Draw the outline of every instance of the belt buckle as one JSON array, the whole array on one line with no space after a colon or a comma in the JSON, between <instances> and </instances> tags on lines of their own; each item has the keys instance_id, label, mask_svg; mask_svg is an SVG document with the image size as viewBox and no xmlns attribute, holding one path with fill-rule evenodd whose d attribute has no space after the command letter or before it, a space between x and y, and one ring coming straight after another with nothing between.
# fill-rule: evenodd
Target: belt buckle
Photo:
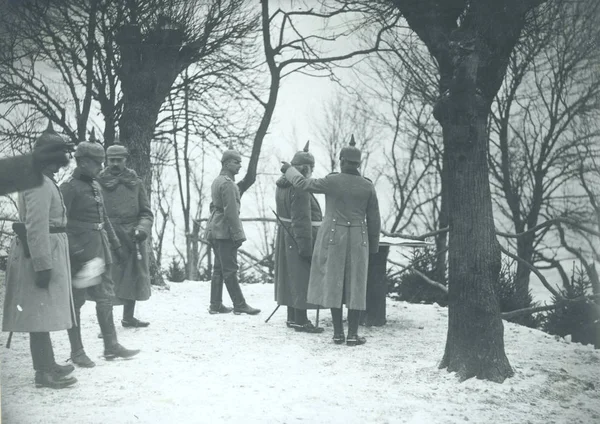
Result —
<instances>
[{"instance_id":1,"label":"belt buckle","mask_svg":"<svg viewBox=\"0 0 600 424\"><path fill-rule=\"evenodd\" d=\"M97 227L96 229L100 231L101 230L104 228L104 224L103 223L99 223L98 222Z\"/></svg>"}]
</instances>

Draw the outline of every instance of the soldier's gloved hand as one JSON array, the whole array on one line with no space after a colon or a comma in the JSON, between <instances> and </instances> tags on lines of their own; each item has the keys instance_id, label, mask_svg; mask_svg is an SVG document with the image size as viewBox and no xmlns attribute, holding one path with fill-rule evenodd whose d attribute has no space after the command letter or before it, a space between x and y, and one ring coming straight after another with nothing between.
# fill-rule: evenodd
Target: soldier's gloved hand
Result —
<instances>
[{"instance_id":1,"label":"soldier's gloved hand","mask_svg":"<svg viewBox=\"0 0 600 424\"><path fill-rule=\"evenodd\" d=\"M45 145L33 151L33 160L34 166L38 169L44 169L47 165L57 163L63 166L69 163L69 159L66 152L75 151L72 145L64 143L53 143L51 144Z\"/></svg>"},{"instance_id":2,"label":"soldier's gloved hand","mask_svg":"<svg viewBox=\"0 0 600 424\"><path fill-rule=\"evenodd\" d=\"M281 172L284 173L291 167L291 164L287 162L283 161L282 160Z\"/></svg>"},{"instance_id":3,"label":"soldier's gloved hand","mask_svg":"<svg viewBox=\"0 0 600 424\"><path fill-rule=\"evenodd\" d=\"M243 245L244 240L242 239L238 240L234 240L233 244L236 249L240 247L241 247L242 243Z\"/></svg>"},{"instance_id":4,"label":"soldier's gloved hand","mask_svg":"<svg viewBox=\"0 0 600 424\"><path fill-rule=\"evenodd\" d=\"M123 262L126 260L125 253L122 247L120 246L114 249L113 248L113 253L118 263Z\"/></svg>"},{"instance_id":5,"label":"soldier's gloved hand","mask_svg":"<svg viewBox=\"0 0 600 424\"><path fill-rule=\"evenodd\" d=\"M36 286L40 288L46 289L50 286L49 285L51 278L51 269L47 269L49 270L36 271L36 275L35 282Z\"/></svg>"},{"instance_id":6,"label":"soldier's gloved hand","mask_svg":"<svg viewBox=\"0 0 600 424\"><path fill-rule=\"evenodd\" d=\"M136 229L134 232L133 237L134 241L138 243L144 241L148 236L146 232L142 230Z\"/></svg>"}]
</instances>

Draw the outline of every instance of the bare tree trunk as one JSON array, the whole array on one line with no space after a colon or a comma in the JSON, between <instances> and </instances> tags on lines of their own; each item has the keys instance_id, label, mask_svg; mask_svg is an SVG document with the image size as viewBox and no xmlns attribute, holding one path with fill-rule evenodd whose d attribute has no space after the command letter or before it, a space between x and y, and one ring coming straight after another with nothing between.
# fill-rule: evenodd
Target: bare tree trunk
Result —
<instances>
[{"instance_id":1,"label":"bare tree trunk","mask_svg":"<svg viewBox=\"0 0 600 424\"><path fill-rule=\"evenodd\" d=\"M441 232L435 236L436 254L436 258L434 278L435 281L442 283L446 281L447 267L447 253L442 253L448 250L448 232ZM441 229L447 228L449 224L448 209L448 194L447 179L448 166L447 161L443 160L441 175L441 194L440 209L438 219L438 228ZM445 153L444 157L448 156Z\"/></svg>"}]
</instances>

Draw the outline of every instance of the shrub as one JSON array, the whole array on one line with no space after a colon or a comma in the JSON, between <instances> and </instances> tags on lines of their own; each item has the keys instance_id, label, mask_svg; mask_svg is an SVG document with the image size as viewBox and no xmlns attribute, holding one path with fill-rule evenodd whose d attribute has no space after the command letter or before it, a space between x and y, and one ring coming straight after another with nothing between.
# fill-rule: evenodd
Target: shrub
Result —
<instances>
[{"instance_id":1,"label":"shrub","mask_svg":"<svg viewBox=\"0 0 600 424\"><path fill-rule=\"evenodd\" d=\"M387 276L388 286L388 292L393 299L406 301L412 303L424 303L428 304L437 303L442 306L447 306L447 294L438 288L428 283L419 275L413 271L408 270L397 277ZM415 249L409 261L409 268L416 269L431 279L435 279L436 254L434 249ZM446 282L437 281L444 284Z\"/></svg>"},{"instance_id":2,"label":"shrub","mask_svg":"<svg viewBox=\"0 0 600 424\"><path fill-rule=\"evenodd\" d=\"M568 303L553 310L547 313L543 325L544 331L563 337L571 334L572 342L578 342L584 344L594 344L595 348L600 348L600 314L598 311L598 305L593 304L592 301L585 301L574 303ZM568 298L573 298L585 295L590 294L591 284L585 272L581 267L575 268L570 282L570 286L565 288L560 291L562 296ZM552 301L557 302L556 297Z\"/></svg>"},{"instance_id":3,"label":"shrub","mask_svg":"<svg viewBox=\"0 0 600 424\"><path fill-rule=\"evenodd\" d=\"M179 260L173 258L166 273L166 277L169 281L174 282L183 282L186 278L186 274L185 270L181 265Z\"/></svg>"},{"instance_id":4,"label":"shrub","mask_svg":"<svg viewBox=\"0 0 600 424\"><path fill-rule=\"evenodd\" d=\"M503 261L496 290L499 300L501 312L509 312L523 307L523 303L518 299L517 294L515 276L516 273L511 269L511 263L504 258ZM533 328L540 328L543 320L543 314L526 314L513 317L508 319L508 321ZM534 303L531 291L528 291L525 307L530 307L537 306L537 303Z\"/></svg>"}]
</instances>

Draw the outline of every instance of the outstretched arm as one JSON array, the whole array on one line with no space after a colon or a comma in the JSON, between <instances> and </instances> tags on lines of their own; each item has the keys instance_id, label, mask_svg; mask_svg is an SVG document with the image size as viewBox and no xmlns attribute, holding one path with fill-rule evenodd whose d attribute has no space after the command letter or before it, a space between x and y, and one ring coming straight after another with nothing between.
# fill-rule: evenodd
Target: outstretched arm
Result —
<instances>
[{"instance_id":1,"label":"outstretched arm","mask_svg":"<svg viewBox=\"0 0 600 424\"><path fill-rule=\"evenodd\" d=\"M322 193L327 194L330 189L330 183L328 178L321 178L317 179L309 178L304 177L300 172L293 167L289 167L285 172L285 176L293 185L296 188L313 193Z\"/></svg>"}]
</instances>

